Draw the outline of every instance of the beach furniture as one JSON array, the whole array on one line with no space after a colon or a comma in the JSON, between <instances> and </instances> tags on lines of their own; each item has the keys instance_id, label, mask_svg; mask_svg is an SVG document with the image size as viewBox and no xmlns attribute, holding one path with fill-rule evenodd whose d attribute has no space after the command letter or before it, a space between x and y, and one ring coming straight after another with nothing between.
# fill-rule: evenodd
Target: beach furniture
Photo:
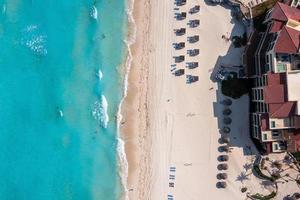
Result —
<instances>
[{"instance_id":1,"label":"beach furniture","mask_svg":"<svg viewBox=\"0 0 300 200\"><path fill-rule=\"evenodd\" d=\"M222 102L222 104L227 105L225 106L230 106L232 104L232 100L227 98L226 100L225 98Z\"/></svg>"},{"instance_id":2,"label":"beach furniture","mask_svg":"<svg viewBox=\"0 0 300 200\"><path fill-rule=\"evenodd\" d=\"M229 143L230 140L229 137L225 136L223 136L220 138L220 142L221 144L228 143Z\"/></svg>"},{"instance_id":3,"label":"beach furniture","mask_svg":"<svg viewBox=\"0 0 300 200\"><path fill-rule=\"evenodd\" d=\"M219 152L228 152L229 151L229 147L226 145L222 146L221 146L218 148Z\"/></svg>"},{"instance_id":4,"label":"beach furniture","mask_svg":"<svg viewBox=\"0 0 300 200\"><path fill-rule=\"evenodd\" d=\"M191 43L195 43L199 41L199 35L193 35L195 36L191 36L187 38L188 42Z\"/></svg>"},{"instance_id":5,"label":"beach furniture","mask_svg":"<svg viewBox=\"0 0 300 200\"><path fill-rule=\"evenodd\" d=\"M219 164L217 167L218 170L227 170L228 169L228 165L225 163L221 163L223 164Z\"/></svg>"},{"instance_id":6,"label":"beach furniture","mask_svg":"<svg viewBox=\"0 0 300 200\"><path fill-rule=\"evenodd\" d=\"M175 0L175 5L178 6L182 6L186 4L186 0Z\"/></svg>"},{"instance_id":7,"label":"beach furniture","mask_svg":"<svg viewBox=\"0 0 300 200\"><path fill-rule=\"evenodd\" d=\"M217 182L217 188L226 188L227 187L227 183L224 181L219 181L221 182Z\"/></svg>"},{"instance_id":8,"label":"beach furniture","mask_svg":"<svg viewBox=\"0 0 300 200\"><path fill-rule=\"evenodd\" d=\"M223 162L228 161L229 157L228 155L221 155L218 157L218 161Z\"/></svg>"},{"instance_id":9,"label":"beach furniture","mask_svg":"<svg viewBox=\"0 0 300 200\"><path fill-rule=\"evenodd\" d=\"M175 16L176 20L184 20L185 19L187 15L186 12L183 12L179 13L175 13Z\"/></svg>"},{"instance_id":10,"label":"beach furniture","mask_svg":"<svg viewBox=\"0 0 300 200\"><path fill-rule=\"evenodd\" d=\"M199 26L200 24L200 20L196 19L197 20L190 20L187 25L189 25L190 28L194 28Z\"/></svg>"},{"instance_id":11,"label":"beach furniture","mask_svg":"<svg viewBox=\"0 0 300 200\"><path fill-rule=\"evenodd\" d=\"M200 11L200 7L201 6L197 5L193 7L189 10L189 14L194 14Z\"/></svg>"},{"instance_id":12,"label":"beach furniture","mask_svg":"<svg viewBox=\"0 0 300 200\"><path fill-rule=\"evenodd\" d=\"M219 173L218 172L217 177L218 180L222 180L223 179L224 180L228 178L227 174L225 173Z\"/></svg>"},{"instance_id":13,"label":"beach furniture","mask_svg":"<svg viewBox=\"0 0 300 200\"><path fill-rule=\"evenodd\" d=\"M191 57L199 55L199 51L200 53L199 49L190 49L192 50L187 50L187 55L188 53Z\"/></svg>"},{"instance_id":14,"label":"beach furniture","mask_svg":"<svg viewBox=\"0 0 300 200\"><path fill-rule=\"evenodd\" d=\"M169 185L169 187L174 187L174 183L172 182L170 182Z\"/></svg>"},{"instance_id":15,"label":"beach furniture","mask_svg":"<svg viewBox=\"0 0 300 200\"><path fill-rule=\"evenodd\" d=\"M181 42L177 43L174 43L173 45L176 50L179 50L184 48L185 46L185 42Z\"/></svg>"},{"instance_id":16,"label":"beach furniture","mask_svg":"<svg viewBox=\"0 0 300 200\"><path fill-rule=\"evenodd\" d=\"M185 60L185 56L183 55L179 55L181 56L176 56L174 57L175 61L175 63L179 63L184 61Z\"/></svg>"},{"instance_id":17,"label":"beach furniture","mask_svg":"<svg viewBox=\"0 0 300 200\"><path fill-rule=\"evenodd\" d=\"M181 36L185 34L186 33L186 29L185 28L181 28L179 29L175 29L174 31L176 35L177 36Z\"/></svg>"},{"instance_id":18,"label":"beach furniture","mask_svg":"<svg viewBox=\"0 0 300 200\"><path fill-rule=\"evenodd\" d=\"M198 76L188 75L185 77L187 78L186 83L189 84L193 83L199 80L199 77Z\"/></svg>"},{"instance_id":19,"label":"beach furniture","mask_svg":"<svg viewBox=\"0 0 300 200\"><path fill-rule=\"evenodd\" d=\"M226 133L230 133L231 130L230 127L226 126L223 127L223 132Z\"/></svg>"},{"instance_id":20,"label":"beach furniture","mask_svg":"<svg viewBox=\"0 0 300 200\"><path fill-rule=\"evenodd\" d=\"M228 125L232 123L232 119L229 117L225 117L223 120L224 124Z\"/></svg>"},{"instance_id":21,"label":"beach furniture","mask_svg":"<svg viewBox=\"0 0 300 200\"><path fill-rule=\"evenodd\" d=\"M198 67L199 66L198 62L188 62L187 61L186 66L188 69L193 69Z\"/></svg>"},{"instance_id":22,"label":"beach furniture","mask_svg":"<svg viewBox=\"0 0 300 200\"><path fill-rule=\"evenodd\" d=\"M174 75L176 76L180 76L184 75L185 71L184 69L179 69L175 71Z\"/></svg>"},{"instance_id":23,"label":"beach furniture","mask_svg":"<svg viewBox=\"0 0 300 200\"><path fill-rule=\"evenodd\" d=\"M232 113L231 109L227 108L226 107L223 111L223 115L227 116L231 114Z\"/></svg>"}]
</instances>

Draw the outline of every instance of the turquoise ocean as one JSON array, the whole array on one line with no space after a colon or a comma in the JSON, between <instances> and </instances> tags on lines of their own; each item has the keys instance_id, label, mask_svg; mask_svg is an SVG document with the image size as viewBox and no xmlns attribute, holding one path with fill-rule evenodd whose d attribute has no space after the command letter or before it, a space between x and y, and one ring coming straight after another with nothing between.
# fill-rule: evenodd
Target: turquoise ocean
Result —
<instances>
[{"instance_id":1,"label":"turquoise ocean","mask_svg":"<svg viewBox=\"0 0 300 200\"><path fill-rule=\"evenodd\" d=\"M125 58L127 48L123 41L126 35L127 18L125 0L0 0L0 200L112 200L119 199L122 192L122 187L119 175L117 145L118 141L116 116L123 91L123 82L121 66Z\"/></svg>"}]
</instances>

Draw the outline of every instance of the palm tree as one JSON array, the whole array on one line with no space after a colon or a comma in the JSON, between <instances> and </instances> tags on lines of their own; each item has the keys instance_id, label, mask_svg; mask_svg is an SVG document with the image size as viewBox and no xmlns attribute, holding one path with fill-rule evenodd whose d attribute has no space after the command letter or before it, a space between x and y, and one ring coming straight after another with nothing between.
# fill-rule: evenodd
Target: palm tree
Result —
<instances>
[{"instance_id":1,"label":"palm tree","mask_svg":"<svg viewBox=\"0 0 300 200\"><path fill-rule=\"evenodd\" d=\"M251 169L252 169L252 164L250 162L249 164L247 163L243 165L243 167L246 171L246 172Z\"/></svg>"},{"instance_id":2,"label":"palm tree","mask_svg":"<svg viewBox=\"0 0 300 200\"><path fill-rule=\"evenodd\" d=\"M249 176L249 174L247 175L245 172L240 172L242 173L238 175L236 179L236 181L240 181L242 184L245 180L249 180L248 176Z\"/></svg>"}]
</instances>

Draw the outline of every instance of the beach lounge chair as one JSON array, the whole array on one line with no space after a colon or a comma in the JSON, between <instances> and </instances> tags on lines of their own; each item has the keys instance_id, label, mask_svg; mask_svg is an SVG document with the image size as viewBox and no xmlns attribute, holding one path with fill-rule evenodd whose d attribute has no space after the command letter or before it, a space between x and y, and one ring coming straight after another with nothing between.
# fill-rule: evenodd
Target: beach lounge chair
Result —
<instances>
[{"instance_id":1,"label":"beach lounge chair","mask_svg":"<svg viewBox=\"0 0 300 200\"><path fill-rule=\"evenodd\" d=\"M175 5L178 6L182 6L186 4L186 0L175 0Z\"/></svg>"},{"instance_id":2,"label":"beach lounge chair","mask_svg":"<svg viewBox=\"0 0 300 200\"><path fill-rule=\"evenodd\" d=\"M176 35L177 36L181 36L185 34L186 33L186 29L185 28L181 28L179 29L175 29L174 31Z\"/></svg>"},{"instance_id":3,"label":"beach lounge chair","mask_svg":"<svg viewBox=\"0 0 300 200\"><path fill-rule=\"evenodd\" d=\"M187 64L186 62L186 67L189 69L193 69L198 67L199 66L198 62L188 62Z\"/></svg>"},{"instance_id":4,"label":"beach lounge chair","mask_svg":"<svg viewBox=\"0 0 300 200\"><path fill-rule=\"evenodd\" d=\"M185 42L181 42L177 43L174 43L173 45L175 49L175 50L179 50L185 48Z\"/></svg>"},{"instance_id":5,"label":"beach lounge chair","mask_svg":"<svg viewBox=\"0 0 300 200\"><path fill-rule=\"evenodd\" d=\"M187 55L188 53L191 57L199 55L199 51L200 53L199 49L193 49L191 50L187 50Z\"/></svg>"},{"instance_id":6,"label":"beach lounge chair","mask_svg":"<svg viewBox=\"0 0 300 200\"><path fill-rule=\"evenodd\" d=\"M195 36L191 36L187 38L188 42L191 43L195 43L199 41L199 35L193 35Z\"/></svg>"},{"instance_id":7,"label":"beach lounge chair","mask_svg":"<svg viewBox=\"0 0 300 200\"><path fill-rule=\"evenodd\" d=\"M185 71L184 69L179 69L175 71L174 75L176 76L180 76L184 75Z\"/></svg>"},{"instance_id":8,"label":"beach lounge chair","mask_svg":"<svg viewBox=\"0 0 300 200\"><path fill-rule=\"evenodd\" d=\"M197 5L193 7L189 10L189 14L194 14L200 11L200 7L201 6Z\"/></svg>"},{"instance_id":9,"label":"beach lounge chair","mask_svg":"<svg viewBox=\"0 0 300 200\"><path fill-rule=\"evenodd\" d=\"M186 83L189 84L193 83L199 80L199 77L198 76L188 75L185 77L187 78Z\"/></svg>"},{"instance_id":10,"label":"beach lounge chair","mask_svg":"<svg viewBox=\"0 0 300 200\"><path fill-rule=\"evenodd\" d=\"M170 182L169 185L169 187L174 187L174 183Z\"/></svg>"},{"instance_id":11,"label":"beach lounge chair","mask_svg":"<svg viewBox=\"0 0 300 200\"><path fill-rule=\"evenodd\" d=\"M183 12L179 13L175 13L175 16L176 20L184 20L185 19L187 15L186 12Z\"/></svg>"},{"instance_id":12,"label":"beach lounge chair","mask_svg":"<svg viewBox=\"0 0 300 200\"><path fill-rule=\"evenodd\" d=\"M181 56L176 56L174 57L175 61L175 63L179 63L184 61L185 60L185 56L183 55L179 55Z\"/></svg>"},{"instance_id":13,"label":"beach lounge chair","mask_svg":"<svg viewBox=\"0 0 300 200\"><path fill-rule=\"evenodd\" d=\"M190 28L194 28L199 26L200 24L200 20L196 19L197 20L190 20L187 25L189 25Z\"/></svg>"}]
</instances>

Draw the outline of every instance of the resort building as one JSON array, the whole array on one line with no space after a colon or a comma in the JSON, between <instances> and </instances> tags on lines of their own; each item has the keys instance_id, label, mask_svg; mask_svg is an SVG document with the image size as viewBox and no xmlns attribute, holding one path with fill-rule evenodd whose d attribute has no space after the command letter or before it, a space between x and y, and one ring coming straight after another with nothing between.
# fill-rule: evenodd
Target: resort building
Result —
<instances>
[{"instance_id":1,"label":"resort building","mask_svg":"<svg viewBox=\"0 0 300 200\"><path fill-rule=\"evenodd\" d=\"M249 77L252 83L250 113L252 138L261 143L263 148L267 153L287 151L293 152L300 151L300 49L300 10L294 7L278 2L266 15L263 25L265 25L265 31L260 32L257 30L252 33L250 37L249 43L245 50L243 61L248 79Z\"/></svg>"}]
</instances>

